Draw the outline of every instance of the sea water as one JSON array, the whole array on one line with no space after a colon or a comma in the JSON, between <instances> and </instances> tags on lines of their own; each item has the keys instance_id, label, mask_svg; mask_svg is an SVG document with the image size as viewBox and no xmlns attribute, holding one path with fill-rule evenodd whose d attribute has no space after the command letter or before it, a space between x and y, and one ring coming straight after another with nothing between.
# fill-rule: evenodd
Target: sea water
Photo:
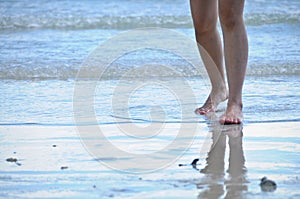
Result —
<instances>
[{"instance_id":1,"label":"sea water","mask_svg":"<svg viewBox=\"0 0 300 199\"><path fill-rule=\"evenodd\" d=\"M69 0L39 1L18 0L20 1L0 1L0 84L1 96L0 101L1 125L24 125L28 124L45 125L75 125L73 100L77 73L88 56L98 46L122 33L139 28L151 27L168 29L182 34L190 40L194 40L194 32L190 12L189 1L183 0L172 1L168 0L139 1L131 0L73 1ZM203 81L203 76L197 72L197 68L190 68L186 62L169 52L157 49L140 49L120 56L109 66L111 70L98 81L93 103L97 123L106 124L123 121L124 122L203 122L202 118L193 114L194 109L203 103L209 92L208 78ZM245 123L281 121L300 121L300 115L298 110L300 106L299 98L300 53L299 45L300 35L300 2L296 0L273 1L258 0L246 1L245 10L245 19L249 40L249 60L244 89L244 105ZM148 68L150 72L142 73L138 71L120 86L131 87L137 85L129 97L118 90L123 69L137 68L146 65L153 66ZM186 89L180 86L183 78L188 83L196 100L189 99L187 95L179 100L177 93L166 85L170 84L174 85L178 84L178 93ZM184 78L163 69L162 65L167 65L177 71L181 71ZM127 101L117 100L118 94L121 100L126 96Z\"/></svg>"},{"instance_id":2,"label":"sea water","mask_svg":"<svg viewBox=\"0 0 300 199\"><path fill-rule=\"evenodd\" d=\"M299 196L299 115L300 55L299 43L300 37L300 2L296 0L246 0L245 17L249 41L249 59L243 94L244 110L244 145L246 165L240 164L247 173L247 183L231 182L228 172L221 171L225 178L213 180L214 176L194 169L188 164L195 158L200 158L198 168L202 171L212 158L218 166L239 163L232 158L209 155L203 148L202 141L213 142L214 126L207 123L207 119L192 112L205 101L210 90L209 81L204 71L198 54L199 65L194 65L174 52L189 52L196 44L186 45L195 40L188 0L108 0L94 1L64 0L38 1L20 0L8 1L0 0L0 135L1 139L0 164L0 198L39 198L43 197L74 198L109 198L113 197L128 198L174 198L180 196L188 198L203 197L208 194L216 194L244 193L245 198L283 198L291 195L295 197ZM184 127L181 142L187 140L194 143L180 160L164 170L159 170L148 175L135 175L119 173L98 163L117 163L122 166L126 165L141 166L143 162L137 164L130 157L126 160L115 156L96 159L85 150L76 131L76 126L93 127L99 124L104 130L108 139L127 149L134 149L148 157L161 146L172 141L183 124L199 127L199 131L191 132ZM120 136L114 127L119 125L142 128L153 125L160 126L166 125L167 134L157 136L150 132L127 132ZM276 181L278 188L274 193L265 193L260 190L259 181L264 175ZM243 154L241 132L228 139L230 144L236 148L231 155L238 158ZM110 62L104 71L94 70L92 56L96 51L99 56L108 55L101 61ZM139 43L132 34L134 30L142 28L145 37L150 36ZM186 146L178 144L170 153L159 152L162 156L182 153ZM132 142L133 133L143 133L143 141ZM218 107L216 114L222 114L226 106L226 101ZM219 148L219 153L225 155L225 139L219 139L224 141ZM79 72L88 64L86 72L88 78L82 78ZM114 42L124 34L128 36L123 41L122 45ZM149 48L146 44L150 40L161 48ZM175 44L164 42L169 40L163 37L175 34L175 38L169 38ZM18 159L17 164L5 160L13 156ZM155 30L171 34L154 36ZM106 147L99 147L100 151L110 154ZM170 51L164 49L169 46L179 46ZM126 50L120 54L116 53L121 48ZM165 159L154 158L155 163ZM132 49L138 42L140 48ZM197 57L198 51L194 50L193 56ZM198 133L193 140L191 133ZM178 167L179 162L188 166ZM205 153L199 155L200 150Z\"/></svg>"}]
</instances>

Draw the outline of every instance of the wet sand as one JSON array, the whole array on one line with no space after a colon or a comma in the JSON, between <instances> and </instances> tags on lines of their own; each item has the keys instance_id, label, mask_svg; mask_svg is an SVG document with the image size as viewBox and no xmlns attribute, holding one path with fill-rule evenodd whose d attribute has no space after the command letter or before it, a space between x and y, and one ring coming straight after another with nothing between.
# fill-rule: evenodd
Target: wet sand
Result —
<instances>
[{"instance_id":1,"label":"wet sand","mask_svg":"<svg viewBox=\"0 0 300 199\"><path fill-rule=\"evenodd\" d=\"M0 126L1 135L0 170L0 198L7 198L300 198L300 130L298 122L245 123L243 127L238 125L222 126L210 121L210 123L198 123L194 138L188 136L177 138L181 140L194 140L183 154L179 145L177 150L171 149L174 156L165 155L157 158L162 160L169 158L170 163L163 168L152 172L142 173L137 170L136 174L114 170L108 167L114 162L120 165L127 165L127 169L139 169L145 166L143 162L139 162L132 157L118 159L117 157L98 158L88 153L75 127L71 126ZM145 149L150 154L160 147L159 142L153 142L153 150L148 147L147 143L130 141L118 136L114 125L101 125L113 143L123 147L123 150L134 150L140 152ZM275 181L278 186L274 192L263 192L259 184L260 179L265 176ZM156 139L164 141L174 138L174 131L179 128L181 124L176 123L165 126L166 131L164 135ZM195 158L200 158L196 165L189 165ZM126 124L119 124L121 128L126 128ZM17 161L7 161L8 158L13 158ZM152 156L145 154L151 161Z\"/></svg>"}]
</instances>

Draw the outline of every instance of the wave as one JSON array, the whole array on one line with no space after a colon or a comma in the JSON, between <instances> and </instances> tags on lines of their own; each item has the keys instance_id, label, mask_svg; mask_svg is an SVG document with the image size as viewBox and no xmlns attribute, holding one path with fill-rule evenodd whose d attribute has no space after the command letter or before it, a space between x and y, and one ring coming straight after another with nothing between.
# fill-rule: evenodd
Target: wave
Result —
<instances>
[{"instance_id":1,"label":"wave","mask_svg":"<svg viewBox=\"0 0 300 199\"><path fill-rule=\"evenodd\" d=\"M0 30L31 29L129 29L145 27L179 28L192 28L192 21L190 15L184 15L178 16L174 15L170 16L99 16L78 16L74 15L60 16L52 16L46 15L35 16L37 15L14 16L4 15L0 16ZM300 13L281 13L275 14L273 13L265 14L260 13L256 14L245 14L245 20L247 25L254 26L268 24L289 23L300 23Z\"/></svg>"},{"instance_id":2,"label":"wave","mask_svg":"<svg viewBox=\"0 0 300 199\"><path fill-rule=\"evenodd\" d=\"M192 27L191 20L189 16L120 16L99 16L89 17L75 16L71 16L56 18L52 18L48 16L39 16L41 17L33 16L18 16L14 17L10 16L0 18L0 25L1 29L30 29L34 28L41 29L128 29L144 27L158 27L156 26L167 28L188 28Z\"/></svg>"},{"instance_id":3,"label":"wave","mask_svg":"<svg viewBox=\"0 0 300 199\"><path fill-rule=\"evenodd\" d=\"M255 14L251 13L253 14L246 14L245 17L245 21L247 25L255 26L259 25L270 24L276 24L283 23L292 24L299 23L300 21L300 13L268 13L270 14L261 13Z\"/></svg>"},{"instance_id":4,"label":"wave","mask_svg":"<svg viewBox=\"0 0 300 199\"><path fill-rule=\"evenodd\" d=\"M37 80L56 79L71 79L76 77L77 71L75 68L61 66L43 67L29 67L31 68L18 66L19 67L11 67L7 68L1 67L0 70L0 79L5 80Z\"/></svg>"},{"instance_id":5,"label":"wave","mask_svg":"<svg viewBox=\"0 0 300 199\"><path fill-rule=\"evenodd\" d=\"M59 79L63 80L70 79L75 79L80 67L63 66L59 65L55 66L51 64L51 67L21 67L22 66L6 68L0 67L0 80L40 80ZM152 68L148 67L145 71L137 70L128 76L124 77L124 75L130 66L125 66L121 64L115 64L110 67L101 77L101 79L108 79L131 78L153 78L158 77L162 78L166 77L170 78L174 77L179 77L178 73L174 73L174 71L166 69L158 65ZM300 64L291 64L287 65L284 64L280 65L271 65L249 66L247 69L247 75L250 76L300 76ZM202 77L203 75L199 73L199 71L194 68L190 66L184 65L171 65L176 71L180 71L180 77L185 77L189 78L198 77ZM96 71L92 69L85 74L90 75L90 77L94 77L94 71Z\"/></svg>"}]
</instances>

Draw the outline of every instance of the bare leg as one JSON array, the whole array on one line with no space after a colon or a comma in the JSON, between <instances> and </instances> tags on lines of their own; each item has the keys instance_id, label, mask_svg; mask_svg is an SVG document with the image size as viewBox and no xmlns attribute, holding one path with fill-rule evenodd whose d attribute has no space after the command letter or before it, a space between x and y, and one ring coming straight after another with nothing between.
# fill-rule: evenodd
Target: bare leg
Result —
<instances>
[{"instance_id":1,"label":"bare leg","mask_svg":"<svg viewBox=\"0 0 300 199\"><path fill-rule=\"evenodd\" d=\"M223 59L222 46L219 34L216 25L218 17L218 9L217 0L190 0L191 9L195 30L196 39L199 44L199 50L210 79L212 85L212 89L208 98L202 107L196 109L195 112L201 114L205 114L214 111L217 107L219 103L227 99L227 93L224 74L223 63Z\"/></svg>"},{"instance_id":2,"label":"bare leg","mask_svg":"<svg viewBox=\"0 0 300 199\"><path fill-rule=\"evenodd\" d=\"M248 57L248 45L247 36L243 19L244 0L219 0L219 15L222 28L224 41L225 61L229 90L229 97L226 111L224 115L220 117L220 122L225 123L234 124L242 122L242 89L244 80Z\"/></svg>"}]
</instances>

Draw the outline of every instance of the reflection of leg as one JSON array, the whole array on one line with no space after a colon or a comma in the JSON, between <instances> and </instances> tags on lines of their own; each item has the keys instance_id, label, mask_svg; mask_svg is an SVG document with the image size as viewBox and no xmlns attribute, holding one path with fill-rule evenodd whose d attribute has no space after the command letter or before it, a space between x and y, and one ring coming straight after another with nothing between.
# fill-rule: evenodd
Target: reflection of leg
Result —
<instances>
[{"instance_id":1,"label":"reflection of leg","mask_svg":"<svg viewBox=\"0 0 300 199\"><path fill-rule=\"evenodd\" d=\"M224 162L226 143L226 136L218 130L214 131L214 129L211 130L213 130L212 139L213 143L212 144L209 152L208 153L208 157L206 158L207 164L205 168L200 171L202 173L206 174L207 180L204 184L204 186L208 184L208 189L205 190L199 193L198 198L217 198L221 197L224 193L224 188L223 184L224 176ZM206 188L207 186L203 187L202 188L202 183L199 183L198 186L199 189Z\"/></svg>"},{"instance_id":2,"label":"reflection of leg","mask_svg":"<svg viewBox=\"0 0 300 199\"><path fill-rule=\"evenodd\" d=\"M207 164L205 168L201 170L201 173L212 174L212 176L222 176L223 178L224 172L224 162L226 143L226 137L223 133L216 131L217 132L213 132L212 136L213 142L210 150L208 153L208 157L206 158Z\"/></svg>"},{"instance_id":3,"label":"reflection of leg","mask_svg":"<svg viewBox=\"0 0 300 199\"><path fill-rule=\"evenodd\" d=\"M230 180L226 182L226 185L227 193L225 198L242 198L242 191L248 190L247 189L247 185L244 184L248 181L246 181L245 176L246 170L245 165L245 161L242 144L242 129L241 125L235 125L237 126L232 126L228 127L226 133L229 137L229 145L230 149L229 158L229 166L228 171L230 179Z\"/></svg>"},{"instance_id":4,"label":"reflection of leg","mask_svg":"<svg viewBox=\"0 0 300 199\"><path fill-rule=\"evenodd\" d=\"M205 190L199 193L198 198L201 199L216 199L221 197L224 193L224 188L222 184L210 184L208 188L208 190Z\"/></svg>"},{"instance_id":5,"label":"reflection of leg","mask_svg":"<svg viewBox=\"0 0 300 199\"><path fill-rule=\"evenodd\" d=\"M227 74L229 89L228 107L225 114L220 118L220 122L225 123L242 123L242 90L245 74L248 57L248 44L246 32L243 17L244 0L239 1L233 0L219 0L219 13L223 34L224 40L225 62Z\"/></svg>"},{"instance_id":6,"label":"reflection of leg","mask_svg":"<svg viewBox=\"0 0 300 199\"><path fill-rule=\"evenodd\" d=\"M199 46L199 50L205 66L207 70L212 85L212 89L210 94L207 100L203 106L197 109L196 108L196 113L202 114L206 114L208 112L214 111L220 102L224 101L227 97L227 93L225 83L223 64L223 60L222 47L220 37L216 25L217 20L218 16L217 11L217 0L190 0L191 9L195 30L196 37L197 41L201 46Z\"/></svg>"},{"instance_id":7,"label":"reflection of leg","mask_svg":"<svg viewBox=\"0 0 300 199\"><path fill-rule=\"evenodd\" d=\"M229 158L229 165L228 172L233 180L243 180L245 176L244 176L246 171L245 166L245 161L242 144L242 128L234 127L232 127L232 131L229 130L226 134L228 134L229 138L229 145L230 149ZM237 131L239 132L234 132Z\"/></svg>"}]
</instances>

